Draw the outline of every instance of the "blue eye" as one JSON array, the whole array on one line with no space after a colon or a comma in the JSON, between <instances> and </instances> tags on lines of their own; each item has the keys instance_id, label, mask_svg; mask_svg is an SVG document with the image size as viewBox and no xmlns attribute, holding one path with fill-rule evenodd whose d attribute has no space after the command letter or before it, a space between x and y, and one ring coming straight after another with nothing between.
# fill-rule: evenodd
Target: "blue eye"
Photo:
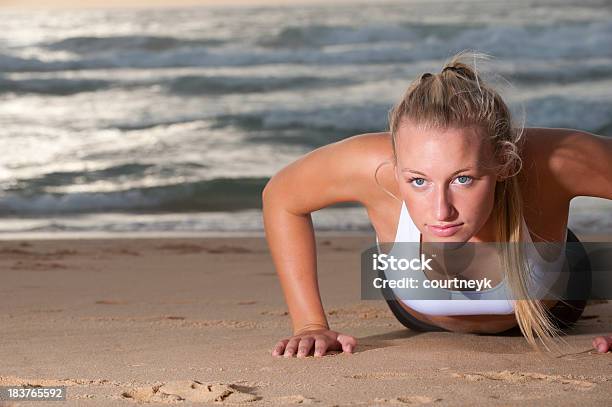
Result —
<instances>
[{"instance_id":1,"label":"blue eye","mask_svg":"<svg viewBox=\"0 0 612 407\"><path fill-rule=\"evenodd\" d=\"M412 178L408 181L413 185L419 187L423 186L425 184L425 180L422 178Z\"/></svg>"},{"instance_id":2,"label":"blue eye","mask_svg":"<svg viewBox=\"0 0 612 407\"><path fill-rule=\"evenodd\" d=\"M473 180L472 177L468 176L460 176L455 179L459 181L458 183L462 185L469 185L472 181Z\"/></svg>"}]
</instances>

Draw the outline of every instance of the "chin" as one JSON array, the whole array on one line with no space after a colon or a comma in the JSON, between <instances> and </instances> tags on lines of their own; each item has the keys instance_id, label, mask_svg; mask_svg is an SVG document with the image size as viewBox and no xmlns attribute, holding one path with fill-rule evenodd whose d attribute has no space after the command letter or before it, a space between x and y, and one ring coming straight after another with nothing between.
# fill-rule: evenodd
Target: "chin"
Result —
<instances>
[{"instance_id":1,"label":"chin","mask_svg":"<svg viewBox=\"0 0 612 407\"><path fill-rule=\"evenodd\" d=\"M437 242L442 243L464 243L469 241L469 237L465 237L461 234L456 234L451 236L445 237L443 237L435 235L428 234L426 239L424 239L425 241L435 243Z\"/></svg>"}]
</instances>

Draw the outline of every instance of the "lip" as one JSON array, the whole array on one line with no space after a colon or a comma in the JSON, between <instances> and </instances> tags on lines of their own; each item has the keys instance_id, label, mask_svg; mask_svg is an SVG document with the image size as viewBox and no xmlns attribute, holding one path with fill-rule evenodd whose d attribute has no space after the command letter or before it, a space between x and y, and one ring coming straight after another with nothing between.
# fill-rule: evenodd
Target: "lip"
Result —
<instances>
[{"instance_id":1,"label":"lip","mask_svg":"<svg viewBox=\"0 0 612 407\"><path fill-rule=\"evenodd\" d=\"M458 224L443 226L427 225L428 229L435 235L441 237L448 237L454 235L463 225L463 223Z\"/></svg>"}]
</instances>

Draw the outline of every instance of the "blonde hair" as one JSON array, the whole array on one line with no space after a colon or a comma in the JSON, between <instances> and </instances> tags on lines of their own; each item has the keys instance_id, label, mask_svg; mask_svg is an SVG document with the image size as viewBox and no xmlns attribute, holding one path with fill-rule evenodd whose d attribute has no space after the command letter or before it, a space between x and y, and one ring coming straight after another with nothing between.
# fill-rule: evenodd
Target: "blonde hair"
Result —
<instances>
[{"instance_id":1,"label":"blonde hair","mask_svg":"<svg viewBox=\"0 0 612 407\"><path fill-rule=\"evenodd\" d=\"M407 119L416 126L441 129L473 127L480 130L484 137L489 137L499 164L496 170L505 176L495 187L495 202L492 214L495 218L497 242L508 242L513 244L500 244L501 262L514 299L515 316L523 336L536 350L541 351L536 336L548 351L557 344L553 340L559 337L560 331L553 323L548 311L540 302L531 298L528 290L529 268L520 243L525 232L522 226L523 204L517 176L522 168L521 151L524 139L524 126L514 126L511 112L499 93L483 81L476 67L476 59L489 59L488 55L465 50L455 54L444 66L440 73L434 74L427 72L411 83L401 99L389 112L389 130L391 135L394 165L397 165L396 139L401 122ZM474 60L474 66L469 65L468 60ZM397 198L383 187L387 193ZM383 163L376 170L375 175Z\"/></svg>"}]
</instances>

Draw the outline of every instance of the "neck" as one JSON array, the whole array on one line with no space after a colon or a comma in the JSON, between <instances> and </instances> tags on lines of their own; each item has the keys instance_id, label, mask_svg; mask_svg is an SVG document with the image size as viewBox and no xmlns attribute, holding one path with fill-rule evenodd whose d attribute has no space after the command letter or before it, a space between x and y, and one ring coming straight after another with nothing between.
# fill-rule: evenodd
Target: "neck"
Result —
<instances>
[{"instance_id":1,"label":"neck","mask_svg":"<svg viewBox=\"0 0 612 407\"><path fill-rule=\"evenodd\" d=\"M470 242L494 242L497 240L496 231L496 223L495 225L496 220L494 214L494 209L489 216L486 222L477 233L468 240Z\"/></svg>"}]
</instances>

